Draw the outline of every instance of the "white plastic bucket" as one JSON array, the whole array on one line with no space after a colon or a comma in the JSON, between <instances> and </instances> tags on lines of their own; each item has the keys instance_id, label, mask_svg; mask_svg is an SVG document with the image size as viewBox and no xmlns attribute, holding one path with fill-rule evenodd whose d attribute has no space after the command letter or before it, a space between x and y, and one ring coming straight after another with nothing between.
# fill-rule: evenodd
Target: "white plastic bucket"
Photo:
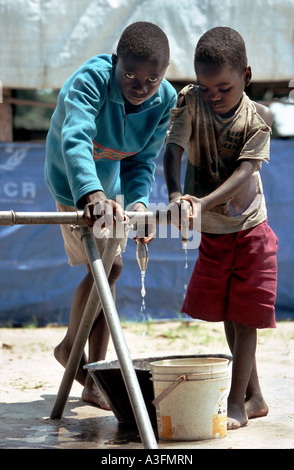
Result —
<instances>
[{"instance_id":1,"label":"white plastic bucket","mask_svg":"<svg viewBox=\"0 0 294 470\"><path fill-rule=\"evenodd\" d=\"M227 436L227 406L228 384L228 359L207 357L205 358L193 358L164 360L151 363L152 377L155 398L153 402L156 408L158 435L160 439L169 440L197 440L217 438Z\"/></svg>"}]
</instances>

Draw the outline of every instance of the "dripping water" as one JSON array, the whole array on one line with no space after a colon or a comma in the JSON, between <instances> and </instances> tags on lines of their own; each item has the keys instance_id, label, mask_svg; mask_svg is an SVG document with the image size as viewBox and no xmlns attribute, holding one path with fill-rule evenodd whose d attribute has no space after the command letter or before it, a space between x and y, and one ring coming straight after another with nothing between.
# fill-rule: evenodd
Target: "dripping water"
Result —
<instances>
[{"instance_id":1,"label":"dripping water","mask_svg":"<svg viewBox=\"0 0 294 470\"><path fill-rule=\"evenodd\" d=\"M188 264L187 247L187 243L183 243L183 247L185 251L185 269L188 269ZM183 301L184 301L186 295L187 287L187 283L184 284ZM187 319L187 315L185 315L185 322Z\"/></svg>"},{"instance_id":2,"label":"dripping water","mask_svg":"<svg viewBox=\"0 0 294 470\"><path fill-rule=\"evenodd\" d=\"M145 294L146 296L145 283L145 271L141 271L141 296L144 301Z\"/></svg>"},{"instance_id":3,"label":"dripping water","mask_svg":"<svg viewBox=\"0 0 294 470\"><path fill-rule=\"evenodd\" d=\"M145 312L145 298L146 294L145 285L145 271L141 271L141 296L142 300L141 307L141 315L143 316L143 320L144 322Z\"/></svg>"},{"instance_id":4,"label":"dripping water","mask_svg":"<svg viewBox=\"0 0 294 470\"><path fill-rule=\"evenodd\" d=\"M183 248L185 252L185 269L189 268L188 267L188 263L187 248L187 243L183 243L182 246L183 244Z\"/></svg>"},{"instance_id":5,"label":"dripping water","mask_svg":"<svg viewBox=\"0 0 294 470\"><path fill-rule=\"evenodd\" d=\"M145 298L146 294L145 283L145 274L146 272L142 270L141 273L141 296L142 300L141 305L141 309L140 311L142 319L143 325L146 321L145 310ZM145 327L142 333L143 338L145 338L146 334L146 329ZM145 347L145 343L143 343L143 347Z\"/></svg>"}]
</instances>

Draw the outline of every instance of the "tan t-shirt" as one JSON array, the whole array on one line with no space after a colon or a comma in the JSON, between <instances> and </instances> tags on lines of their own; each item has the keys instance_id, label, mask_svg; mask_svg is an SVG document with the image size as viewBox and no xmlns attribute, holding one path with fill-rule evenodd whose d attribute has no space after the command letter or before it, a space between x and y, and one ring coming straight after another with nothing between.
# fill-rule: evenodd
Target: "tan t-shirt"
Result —
<instances>
[{"instance_id":1,"label":"tan t-shirt","mask_svg":"<svg viewBox=\"0 0 294 470\"><path fill-rule=\"evenodd\" d=\"M224 182L235 170L242 159L252 159L260 161L259 170L255 171L248 181L234 197L222 204L202 214L201 219L201 231L209 233L230 233L253 227L264 221L267 216L262 184L259 172L262 161L269 162L270 129L257 112L254 104L244 92L240 105L232 117L224 119L214 113L204 104L197 86L189 85L179 93L185 96L185 102L183 106L171 110L171 120L167 136L167 143L175 143L188 151L188 160L185 178L184 193L193 195L200 198L212 192Z\"/></svg>"}]
</instances>

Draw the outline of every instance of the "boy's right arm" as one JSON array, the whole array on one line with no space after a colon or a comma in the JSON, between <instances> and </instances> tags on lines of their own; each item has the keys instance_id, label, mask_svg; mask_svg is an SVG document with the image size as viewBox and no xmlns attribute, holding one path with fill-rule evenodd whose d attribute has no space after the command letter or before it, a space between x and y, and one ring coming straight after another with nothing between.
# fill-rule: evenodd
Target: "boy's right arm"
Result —
<instances>
[{"instance_id":1,"label":"boy's right arm","mask_svg":"<svg viewBox=\"0 0 294 470\"><path fill-rule=\"evenodd\" d=\"M169 200L168 212L171 222L173 218L173 224L177 226L181 230L181 210L178 217L173 217L174 210L176 214L178 213L181 201L181 197L183 196L181 184L181 160L184 150L181 146L173 143L167 144L164 156L164 172L166 185L168 190Z\"/></svg>"},{"instance_id":2,"label":"boy's right arm","mask_svg":"<svg viewBox=\"0 0 294 470\"><path fill-rule=\"evenodd\" d=\"M181 161L184 149L178 145L173 143L169 143L171 144L167 144L164 156L163 165L164 163L164 170L165 180L168 191L169 198L169 202L174 202L178 200L183 195L182 191L181 182Z\"/></svg>"}]
</instances>

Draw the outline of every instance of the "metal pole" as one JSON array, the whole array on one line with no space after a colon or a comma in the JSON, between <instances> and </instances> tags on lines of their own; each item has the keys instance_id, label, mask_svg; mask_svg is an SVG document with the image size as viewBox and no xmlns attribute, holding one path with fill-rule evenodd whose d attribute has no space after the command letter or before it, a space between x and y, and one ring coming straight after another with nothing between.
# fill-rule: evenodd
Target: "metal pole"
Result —
<instances>
[{"instance_id":1,"label":"metal pole","mask_svg":"<svg viewBox=\"0 0 294 470\"><path fill-rule=\"evenodd\" d=\"M98 295L96 283L94 282L76 335L64 373L55 402L50 417L52 419L60 419L62 416L74 379L78 369L87 340L89 336L93 323L101 308L101 302ZM102 259L106 278L108 278L118 246L120 240L113 240L109 239L104 251ZM84 230L88 230L85 227Z\"/></svg>"},{"instance_id":2,"label":"metal pole","mask_svg":"<svg viewBox=\"0 0 294 470\"><path fill-rule=\"evenodd\" d=\"M115 305L103 266L101 260L94 237L86 228L81 228L84 246L86 250L91 269L100 297L108 327L111 333L112 339L120 365L122 374L139 431L144 447L150 449L158 449L157 443L146 407L130 355L127 347Z\"/></svg>"},{"instance_id":3,"label":"metal pole","mask_svg":"<svg viewBox=\"0 0 294 470\"><path fill-rule=\"evenodd\" d=\"M0 225L12 225L10 226L26 224L24 225L39 224L60 224L83 225L87 225L83 215L83 211L69 212L15 212L13 210L9 211L0 211Z\"/></svg>"},{"instance_id":4,"label":"metal pole","mask_svg":"<svg viewBox=\"0 0 294 470\"><path fill-rule=\"evenodd\" d=\"M95 283L92 287L76 336L65 368L64 372L50 417L52 419L61 419L69 394L83 354L84 349L92 327L95 318L97 314L100 303L98 298Z\"/></svg>"},{"instance_id":5,"label":"metal pole","mask_svg":"<svg viewBox=\"0 0 294 470\"><path fill-rule=\"evenodd\" d=\"M83 226L87 226L83 211L65 212L16 212L12 210L8 211L0 211L0 226L28 225L57 224L55 225L66 224ZM130 219L134 219L135 221L144 224L151 218L155 218L158 222L159 213L163 214L167 211L147 212L143 212L125 211L125 215Z\"/></svg>"}]
</instances>

